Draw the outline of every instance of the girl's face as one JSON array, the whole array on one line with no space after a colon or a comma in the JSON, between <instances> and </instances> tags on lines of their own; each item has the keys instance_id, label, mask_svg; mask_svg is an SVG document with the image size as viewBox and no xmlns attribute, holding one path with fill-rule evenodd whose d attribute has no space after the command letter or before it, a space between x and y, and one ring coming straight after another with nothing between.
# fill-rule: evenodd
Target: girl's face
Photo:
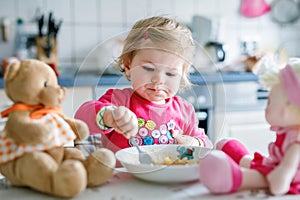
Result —
<instances>
[{"instance_id":1,"label":"girl's face","mask_svg":"<svg viewBox=\"0 0 300 200\"><path fill-rule=\"evenodd\" d=\"M134 91L139 95L144 98L152 102L159 104L163 104L167 98L169 98L176 94L179 88L181 80L184 63L184 60L179 57L175 55L161 50L153 49L143 49L137 51L133 59L129 65L125 67L125 71L126 75L130 78Z\"/></svg>"}]
</instances>

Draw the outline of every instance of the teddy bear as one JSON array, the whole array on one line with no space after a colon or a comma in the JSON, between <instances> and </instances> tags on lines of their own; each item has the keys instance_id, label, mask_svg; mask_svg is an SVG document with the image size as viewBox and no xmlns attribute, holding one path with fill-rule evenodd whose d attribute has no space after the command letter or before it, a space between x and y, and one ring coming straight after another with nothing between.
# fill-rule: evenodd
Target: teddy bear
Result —
<instances>
[{"instance_id":1,"label":"teddy bear","mask_svg":"<svg viewBox=\"0 0 300 200\"><path fill-rule=\"evenodd\" d=\"M86 157L78 148L64 146L70 142L84 139L89 135L89 130L86 124L82 121L65 116L60 108L65 96L65 89L59 85L56 75L52 68L43 62L35 59L28 59L14 62L6 69L4 76L5 82L5 91L7 95L12 101L13 105L7 109L1 112L2 117L8 117L4 129L0 131L0 173L8 179L12 185L19 186L29 187L40 192L59 197L74 197L89 187L99 186L106 182L112 175L116 164L116 160L113 152L105 148L101 148Z\"/></svg>"},{"instance_id":2,"label":"teddy bear","mask_svg":"<svg viewBox=\"0 0 300 200\"><path fill-rule=\"evenodd\" d=\"M300 58L291 58L285 66L279 68L275 62L269 58L265 58L260 65L259 80L265 88L270 90L268 100L265 111L265 117L270 126L270 130L276 134L276 139L268 144L268 155L261 154L260 152L256 152L251 156L245 144L234 138L224 138L217 142L215 149L206 156L200 163L200 179L205 186L214 194L232 193L237 191L249 189L266 189L273 195L296 194L300 194Z\"/></svg>"}]
</instances>

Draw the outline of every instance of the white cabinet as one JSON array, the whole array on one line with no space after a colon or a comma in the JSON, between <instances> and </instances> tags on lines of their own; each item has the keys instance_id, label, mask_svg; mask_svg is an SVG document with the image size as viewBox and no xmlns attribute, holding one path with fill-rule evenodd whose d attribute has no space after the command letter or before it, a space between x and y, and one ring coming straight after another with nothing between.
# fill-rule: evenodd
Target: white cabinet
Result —
<instances>
[{"instance_id":1,"label":"white cabinet","mask_svg":"<svg viewBox=\"0 0 300 200\"><path fill-rule=\"evenodd\" d=\"M249 82L245 83L236 83L217 85L216 88L216 92L215 96L216 100L214 119L214 142L226 137L233 137L239 139L247 147L252 155L256 151L266 155L268 150L268 144L275 139L275 133L269 130L270 126L265 119L265 112L264 110L268 99L261 100L257 98L258 94L257 95L258 84L255 82Z\"/></svg>"},{"instance_id":2,"label":"white cabinet","mask_svg":"<svg viewBox=\"0 0 300 200\"><path fill-rule=\"evenodd\" d=\"M69 87L71 88L66 88L66 97L62 105L62 107L64 114L72 118L79 107L81 105L85 102L93 99L93 88L91 87Z\"/></svg>"},{"instance_id":3,"label":"white cabinet","mask_svg":"<svg viewBox=\"0 0 300 200\"><path fill-rule=\"evenodd\" d=\"M6 108L12 105L13 104L12 102L7 96L4 89L0 89L0 109L1 111Z\"/></svg>"},{"instance_id":4,"label":"white cabinet","mask_svg":"<svg viewBox=\"0 0 300 200\"><path fill-rule=\"evenodd\" d=\"M259 152L267 156L268 150L268 145L270 142L275 140L275 132L269 131L270 125L266 121L264 115L264 110L258 110L256 111L239 111L223 113L219 112L215 114L215 121L217 122L215 125L215 130L219 133L216 137L216 141L225 137L231 137L239 139L248 149L252 156L254 152Z\"/></svg>"},{"instance_id":5,"label":"white cabinet","mask_svg":"<svg viewBox=\"0 0 300 200\"><path fill-rule=\"evenodd\" d=\"M4 89L0 89L0 111L2 111L12 105L13 103L7 96ZM0 128L1 130L4 125L6 121L6 118L1 118L0 116Z\"/></svg>"}]
</instances>

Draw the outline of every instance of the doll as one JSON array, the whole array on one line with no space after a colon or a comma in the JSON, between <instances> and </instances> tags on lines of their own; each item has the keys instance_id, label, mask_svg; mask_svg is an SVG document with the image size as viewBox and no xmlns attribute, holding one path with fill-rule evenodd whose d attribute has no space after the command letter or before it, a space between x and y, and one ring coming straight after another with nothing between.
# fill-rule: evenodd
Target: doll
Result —
<instances>
[{"instance_id":1,"label":"doll","mask_svg":"<svg viewBox=\"0 0 300 200\"><path fill-rule=\"evenodd\" d=\"M245 145L236 139L228 138L220 140L216 145L216 149L209 153L200 163L200 179L205 186L213 193L217 194L228 193L232 193L236 191L251 189L268 189L272 195L295 194L300 194L300 58L292 58L284 68L276 70L275 65L269 62L263 62L260 70L264 69L265 73L260 75L260 80L265 87L270 89L268 101L265 111L266 120L270 125L270 129L276 133L276 141L269 143L268 149L269 155L264 156L257 152L251 157Z\"/></svg>"}]
</instances>

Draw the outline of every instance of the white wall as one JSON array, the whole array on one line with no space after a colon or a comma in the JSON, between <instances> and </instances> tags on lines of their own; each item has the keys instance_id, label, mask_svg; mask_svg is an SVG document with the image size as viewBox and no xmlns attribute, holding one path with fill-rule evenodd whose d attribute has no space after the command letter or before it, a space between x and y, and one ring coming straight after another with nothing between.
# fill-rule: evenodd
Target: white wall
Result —
<instances>
[{"instance_id":1,"label":"white wall","mask_svg":"<svg viewBox=\"0 0 300 200\"><path fill-rule=\"evenodd\" d=\"M282 28L271 20L270 13L260 17L251 19L241 16L239 12L240 0L25 0L0 0L0 18L7 17L13 22L18 17L24 18L28 33L37 33L37 26L34 22L35 13L38 8L45 14L52 10L56 19L63 18L63 25L58 35L59 49L59 62L61 67L79 67L90 52L102 42L129 30L133 23L137 20L148 16L165 14L176 18L183 23L190 24L193 15L202 15L214 20L221 20L221 24L219 40L228 45L228 58L233 59L239 54L239 42L244 39L251 38L258 40L259 44L259 48L274 51L280 43L290 39L298 38L299 44L300 20L294 24ZM7 42L0 41L0 59L11 56L13 52L13 40ZM92 67L100 63L95 59L88 59L88 65ZM14 32L14 25L10 30L13 35ZM265 0L270 3L273 0ZM111 50L118 52L118 49Z\"/></svg>"}]
</instances>

